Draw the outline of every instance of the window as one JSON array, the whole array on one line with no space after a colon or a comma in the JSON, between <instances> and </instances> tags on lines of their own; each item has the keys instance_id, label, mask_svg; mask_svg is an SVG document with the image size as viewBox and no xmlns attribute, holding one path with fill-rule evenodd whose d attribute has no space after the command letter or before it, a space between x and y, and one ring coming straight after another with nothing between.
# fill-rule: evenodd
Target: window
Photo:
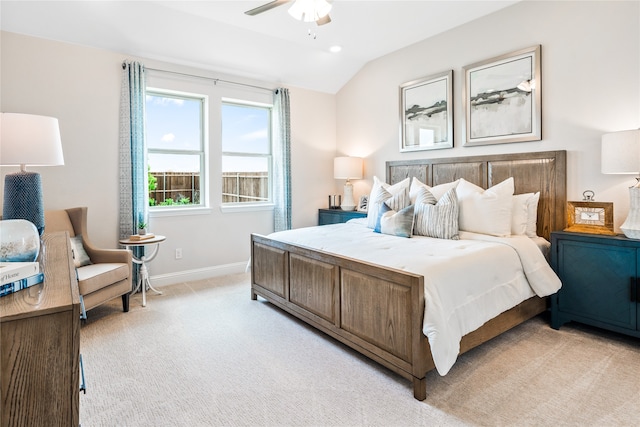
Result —
<instances>
[{"instance_id":1,"label":"window","mask_svg":"<svg viewBox=\"0 0 640 427\"><path fill-rule=\"evenodd\" d=\"M243 103L235 101L223 101L222 106L222 199L223 205L242 204L268 204L272 202L271 187L271 106Z\"/></svg>"},{"instance_id":2,"label":"window","mask_svg":"<svg viewBox=\"0 0 640 427\"><path fill-rule=\"evenodd\" d=\"M151 89L147 89L146 104L146 127L149 191L149 205L159 208L204 206L206 190L205 163L205 129L206 96Z\"/></svg>"}]
</instances>

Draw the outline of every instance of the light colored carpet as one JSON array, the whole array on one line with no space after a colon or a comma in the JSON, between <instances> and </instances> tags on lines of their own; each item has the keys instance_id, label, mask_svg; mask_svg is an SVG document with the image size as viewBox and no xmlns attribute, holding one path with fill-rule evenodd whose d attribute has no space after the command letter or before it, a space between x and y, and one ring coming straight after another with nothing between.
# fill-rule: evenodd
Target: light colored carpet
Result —
<instances>
[{"instance_id":1,"label":"light colored carpet","mask_svg":"<svg viewBox=\"0 0 640 427\"><path fill-rule=\"evenodd\" d=\"M241 274L162 287L163 295L148 294L147 307L141 307L141 296L132 297L130 313L122 313L119 299L90 311L88 322L81 328L81 347L89 391L80 397L80 421L84 427L101 426L475 426L615 426L640 424L640 341L572 324L556 331L540 316L461 356L449 374L443 377L431 371L427 379L427 399L422 402L413 399L411 383L309 327L262 300L250 301L249 275Z\"/></svg>"}]
</instances>

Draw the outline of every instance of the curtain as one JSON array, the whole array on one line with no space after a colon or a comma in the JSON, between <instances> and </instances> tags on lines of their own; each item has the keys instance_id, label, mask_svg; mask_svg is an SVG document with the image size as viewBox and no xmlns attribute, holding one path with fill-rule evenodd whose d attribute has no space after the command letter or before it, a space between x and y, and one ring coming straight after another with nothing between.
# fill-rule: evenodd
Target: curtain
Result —
<instances>
[{"instance_id":1,"label":"curtain","mask_svg":"<svg viewBox=\"0 0 640 427\"><path fill-rule=\"evenodd\" d=\"M290 138L290 120L289 91L285 88L275 89L274 96L273 121L273 132L274 140L273 159L274 169L273 173L274 185L274 232L291 229L291 169Z\"/></svg>"},{"instance_id":2,"label":"curtain","mask_svg":"<svg viewBox=\"0 0 640 427\"><path fill-rule=\"evenodd\" d=\"M142 221L147 222L148 214L148 208L146 200L146 194L148 190L146 163L146 148L144 127L145 119L145 74L144 65L138 62L125 61L122 65L122 78L120 106L119 163L119 185L120 195L119 218L119 238L125 238L137 233L137 224ZM144 255L144 247L135 247L134 256L139 257ZM134 272L133 283L137 283L137 274Z\"/></svg>"}]
</instances>

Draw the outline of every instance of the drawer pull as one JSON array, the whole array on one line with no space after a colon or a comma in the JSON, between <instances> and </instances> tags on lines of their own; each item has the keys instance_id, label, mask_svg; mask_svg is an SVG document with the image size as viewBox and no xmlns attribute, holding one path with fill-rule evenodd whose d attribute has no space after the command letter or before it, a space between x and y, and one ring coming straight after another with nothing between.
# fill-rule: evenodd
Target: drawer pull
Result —
<instances>
[{"instance_id":1,"label":"drawer pull","mask_svg":"<svg viewBox=\"0 0 640 427\"><path fill-rule=\"evenodd\" d=\"M640 302L640 295L638 295L637 285L637 281L638 281L636 277L630 277L630 301L633 302Z\"/></svg>"}]
</instances>

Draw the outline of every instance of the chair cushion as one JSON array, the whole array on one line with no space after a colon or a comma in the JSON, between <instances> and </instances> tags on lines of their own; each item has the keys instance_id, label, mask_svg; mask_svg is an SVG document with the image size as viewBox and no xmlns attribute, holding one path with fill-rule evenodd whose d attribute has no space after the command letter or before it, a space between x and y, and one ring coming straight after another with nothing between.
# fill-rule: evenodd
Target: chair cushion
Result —
<instances>
[{"instance_id":1,"label":"chair cushion","mask_svg":"<svg viewBox=\"0 0 640 427\"><path fill-rule=\"evenodd\" d=\"M79 291L81 295L85 295L128 278L129 272L129 266L125 263L103 263L99 264L92 264L77 268Z\"/></svg>"}]
</instances>

